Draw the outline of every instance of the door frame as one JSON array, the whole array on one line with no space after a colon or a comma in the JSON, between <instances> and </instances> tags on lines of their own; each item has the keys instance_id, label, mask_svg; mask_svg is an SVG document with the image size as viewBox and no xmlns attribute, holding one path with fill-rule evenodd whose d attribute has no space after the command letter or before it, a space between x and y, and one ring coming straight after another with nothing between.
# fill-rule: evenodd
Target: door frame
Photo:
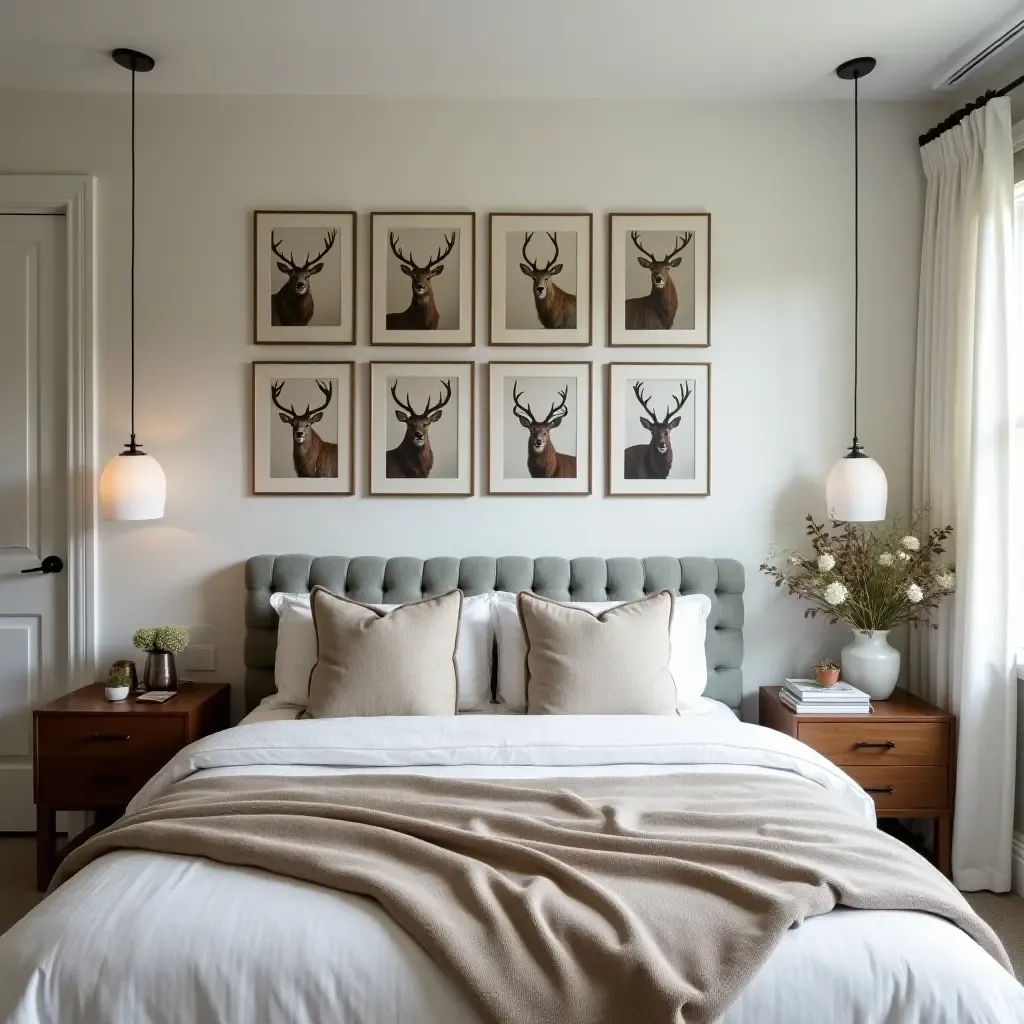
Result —
<instances>
[{"instance_id":1,"label":"door frame","mask_svg":"<svg viewBox=\"0 0 1024 1024\"><path fill-rule=\"evenodd\" d=\"M95 413L95 338L96 334L95 219L96 178L88 175L0 174L0 214L64 215L66 232L66 328L65 333L67 377L67 556L66 561L68 649L67 689L71 691L94 681L96 673L96 627L97 501L94 423Z\"/></svg>"}]
</instances>

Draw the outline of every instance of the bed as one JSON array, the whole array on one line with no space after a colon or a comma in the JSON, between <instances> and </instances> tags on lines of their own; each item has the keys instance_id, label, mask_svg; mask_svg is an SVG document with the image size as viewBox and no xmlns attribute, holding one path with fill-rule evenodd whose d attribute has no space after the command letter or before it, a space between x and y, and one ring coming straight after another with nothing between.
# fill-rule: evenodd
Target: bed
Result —
<instances>
[{"instance_id":1,"label":"bed","mask_svg":"<svg viewBox=\"0 0 1024 1024\"><path fill-rule=\"evenodd\" d=\"M253 558L246 566L246 708L244 724L182 750L136 797L128 811L144 810L183 781L244 777L259 780L379 775L482 780L637 778L730 773L750 786L783 776L813 789L850 817L873 822L871 799L841 771L795 740L736 719L742 688L743 571L735 561L698 558L604 559L373 559L291 555ZM460 987L374 900L272 873L200 858L126 849L105 855L75 874L0 940L0 1019L16 1024L117 1022L218 1024L239 1021L478 1024L482 1015ZM259 709L260 702L272 692L276 619L269 602L275 591L303 592L318 583L366 602L401 603L460 587L466 594L527 589L560 600L629 600L664 589L708 595L712 603L707 639L708 700L676 718L463 714L441 718L297 720L295 711ZM821 1020L934 1024L997 1024L1024 1019L1024 989L963 930L931 913L838 909L791 928L768 960L720 1018L726 1024L819 1024Z\"/></svg>"}]
</instances>

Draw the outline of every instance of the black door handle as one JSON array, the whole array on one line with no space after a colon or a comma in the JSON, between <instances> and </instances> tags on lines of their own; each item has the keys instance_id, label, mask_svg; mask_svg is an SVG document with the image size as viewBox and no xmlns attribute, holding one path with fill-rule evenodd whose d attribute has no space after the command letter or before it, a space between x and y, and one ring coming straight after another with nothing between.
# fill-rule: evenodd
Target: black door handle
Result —
<instances>
[{"instance_id":1,"label":"black door handle","mask_svg":"<svg viewBox=\"0 0 1024 1024\"><path fill-rule=\"evenodd\" d=\"M55 555L51 555L43 558L40 566L33 568L22 570L22 574L38 573L47 574L54 574L59 573L64 569L64 564L61 558Z\"/></svg>"}]
</instances>

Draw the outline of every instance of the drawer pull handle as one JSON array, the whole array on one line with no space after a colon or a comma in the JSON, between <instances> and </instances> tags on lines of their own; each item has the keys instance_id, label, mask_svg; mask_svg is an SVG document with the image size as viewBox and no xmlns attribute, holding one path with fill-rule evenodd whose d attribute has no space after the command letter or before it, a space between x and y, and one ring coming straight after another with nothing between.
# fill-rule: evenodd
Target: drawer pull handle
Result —
<instances>
[{"instance_id":1,"label":"drawer pull handle","mask_svg":"<svg viewBox=\"0 0 1024 1024\"><path fill-rule=\"evenodd\" d=\"M865 787L865 791L868 793L891 794L894 792L894 788L890 785L885 787Z\"/></svg>"},{"instance_id":2,"label":"drawer pull handle","mask_svg":"<svg viewBox=\"0 0 1024 1024\"><path fill-rule=\"evenodd\" d=\"M89 737L90 740L95 741L126 741L130 740L130 734L91 733Z\"/></svg>"},{"instance_id":3,"label":"drawer pull handle","mask_svg":"<svg viewBox=\"0 0 1024 1024\"><path fill-rule=\"evenodd\" d=\"M895 742L891 741L873 742L859 741L854 744L855 749L881 749L890 750L896 747Z\"/></svg>"}]
</instances>

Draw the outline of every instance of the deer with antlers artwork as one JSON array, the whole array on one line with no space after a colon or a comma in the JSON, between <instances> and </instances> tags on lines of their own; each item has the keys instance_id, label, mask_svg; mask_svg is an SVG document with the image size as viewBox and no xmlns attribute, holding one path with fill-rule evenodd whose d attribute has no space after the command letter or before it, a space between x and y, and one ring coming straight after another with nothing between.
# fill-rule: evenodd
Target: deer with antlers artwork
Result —
<instances>
[{"instance_id":1,"label":"deer with antlers artwork","mask_svg":"<svg viewBox=\"0 0 1024 1024\"><path fill-rule=\"evenodd\" d=\"M301 478L330 477L335 479L338 475L338 444L323 440L312 426L321 420L333 397L333 383L316 380L316 384L324 399L323 404L312 409L308 404L304 413L298 414L293 406L284 406L279 400L286 381L272 382L270 388L272 402L279 411L280 419L291 427L293 446L293 462L296 475Z\"/></svg>"},{"instance_id":2,"label":"deer with antlers artwork","mask_svg":"<svg viewBox=\"0 0 1024 1024\"><path fill-rule=\"evenodd\" d=\"M429 477L434 465L434 454L430 442L429 427L440 420L444 409L451 399L452 394L451 381L440 381L443 392L435 404L428 398L423 413L418 413L411 405L408 392L404 402L397 397L397 379L390 390L396 406L395 416L405 427L405 434L402 441L396 448L387 450L385 466L386 478L414 478L421 479Z\"/></svg>"},{"instance_id":3,"label":"deer with antlers artwork","mask_svg":"<svg viewBox=\"0 0 1024 1024\"><path fill-rule=\"evenodd\" d=\"M551 279L562 272L564 266L558 262L559 250L556 233L546 232L554 247L554 254L544 267L539 268L536 261L530 260L526 251L534 232L526 232L522 250L523 263L519 264L522 273L532 279L532 290L538 318L545 329L568 329L575 330L577 325L576 296L565 291Z\"/></svg>"},{"instance_id":4,"label":"deer with antlers artwork","mask_svg":"<svg viewBox=\"0 0 1024 1024\"><path fill-rule=\"evenodd\" d=\"M577 478L577 457L557 452L550 435L552 431L560 425L568 413L567 402L568 386L558 392L558 401L553 403L546 417L541 421L535 417L530 406L522 403L523 393L518 390L518 381L513 381L513 413L521 425L529 431L527 454L527 468L532 478Z\"/></svg>"},{"instance_id":5,"label":"deer with antlers artwork","mask_svg":"<svg viewBox=\"0 0 1024 1024\"><path fill-rule=\"evenodd\" d=\"M675 248L663 258L659 259L641 245L639 231L631 231L630 237L635 247L643 255L636 257L639 265L650 272L651 284L649 295L625 299L625 329L630 330L668 330L672 328L678 308L678 294L670 271L680 265L682 258L679 254L689 245L693 238L693 231L688 231L676 236Z\"/></svg>"},{"instance_id":6,"label":"deer with antlers artwork","mask_svg":"<svg viewBox=\"0 0 1024 1024\"><path fill-rule=\"evenodd\" d=\"M402 272L410 277L412 293L410 304L404 311L386 314L386 330L438 330L440 318L433 292L432 279L443 272L445 259L452 253L457 237L457 231L452 231L450 239L444 234L444 251L439 247L435 255L420 267L415 261L411 251L407 258L399 244L399 237L393 232L389 232L389 244L392 252L400 263Z\"/></svg>"},{"instance_id":7,"label":"deer with antlers artwork","mask_svg":"<svg viewBox=\"0 0 1024 1024\"><path fill-rule=\"evenodd\" d=\"M314 302L309 279L323 270L323 259L333 247L337 237L337 230L330 230L324 238L324 249L312 258L307 250L305 262L300 264L295 261L293 252L286 257L281 249L283 241L276 241L273 230L271 234L271 250L278 259L277 268L288 278L279 290L271 295L271 326L307 326L314 315Z\"/></svg>"},{"instance_id":8,"label":"deer with antlers artwork","mask_svg":"<svg viewBox=\"0 0 1024 1024\"><path fill-rule=\"evenodd\" d=\"M644 381L637 381L632 387L635 397L648 416L640 417L640 425L652 434L648 444L633 445L625 448L623 475L625 479L667 479L672 466L673 456L670 432L680 425L681 418L677 415L691 396L691 389L689 383L679 385L679 395L660 420L643 393Z\"/></svg>"}]
</instances>

